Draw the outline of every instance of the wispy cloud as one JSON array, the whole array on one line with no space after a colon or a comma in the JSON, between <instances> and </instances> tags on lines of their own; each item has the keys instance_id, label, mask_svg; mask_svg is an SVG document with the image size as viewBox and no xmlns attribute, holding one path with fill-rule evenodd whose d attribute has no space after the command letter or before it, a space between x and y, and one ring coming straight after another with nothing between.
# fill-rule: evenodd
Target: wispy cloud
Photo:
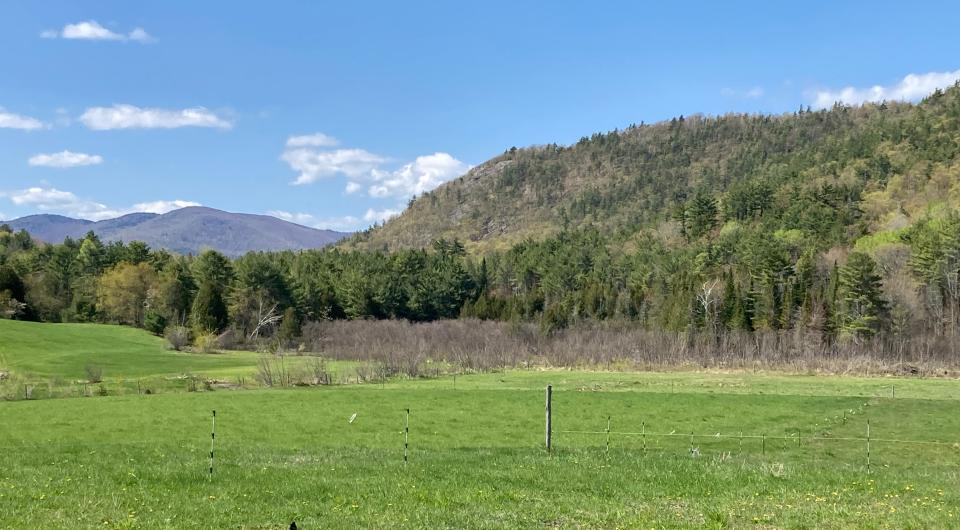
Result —
<instances>
[{"instance_id":1,"label":"wispy cloud","mask_svg":"<svg viewBox=\"0 0 960 530\"><path fill-rule=\"evenodd\" d=\"M35 130L44 128L45 124L38 119L27 116L17 114L7 111L2 107L0 107L0 128L27 130Z\"/></svg>"},{"instance_id":2,"label":"wispy cloud","mask_svg":"<svg viewBox=\"0 0 960 530\"><path fill-rule=\"evenodd\" d=\"M127 104L116 104L111 107L94 107L86 109L79 119L88 129L97 130L130 129L137 128L149 129L158 128L203 127L226 129L232 128L232 123L203 107L195 107L184 109L143 108Z\"/></svg>"},{"instance_id":3,"label":"wispy cloud","mask_svg":"<svg viewBox=\"0 0 960 530\"><path fill-rule=\"evenodd\" d=\"M314 134L295 136L289 137L286 143L286 147L334 147L340 144L337 139L322 133L314 133Z\"/></svg>"},{"instance_id":4,"label":"wispy cloud","mask_svg":"<svg viewBox=\"0 0 960 530\"><path fill-rule=\"evenodd\" d=\"M199 202L181 200L162 200L138 203L127 209L127 213L142 212L148 213L163 214L175 210L188 207L202 206Z\"/></svg>"},{"instance_id":5,"label":"wispy cloud","mask_svg":"<svg viewBox=\"0 0 960 530\"><path fill-rule=\"evenodd\" d=\"M364 216L364 220L370 223L379 222L381 223L399 215L403 211L399 209L386 209L380 210L368 209Z\"/></svg>"},{"instance_id":6,"label":"wispy cloud","mask_svg":"<svg viewBox=\"0 0 960 530\"><path fill-rule=\"evenodd\" d=\"M113 218L131 213L145 212L162 214L177 209L189 206L199 206L200 204L192 201L178 200L168 201L162 200L138 203L126 208L111 208L106 205L96 201L82 198L69 191L65 191L54 188L32 187L27 189L8 192L0 192L0 196L9 199L14 205L30 207L38 211L46 213L56 213L94 221Z\"/></svg>"},{"instance_id":7,"label":"wispy cloud","mask_svg":"<svg viewBox=\"0 0 960 530\"><path fill-rule=\"evenodd\" d=\"M45 30L39 35L43 38L52 39L60 38L70 40L117 41L132 41L142 43L149 43L157 41L141 27L137 27L127 33L119 33L105 27L94 20L88 20L71 24L67 24L60 30Z\"/></svg>"},{"instance_id":8,"label":"wispy cloud","mask_svg":"<svg viewBox=\"0 0 960 530\"><path fill-rule=\"evenodd\" d=\"M891 85L875 85L871 87L861 88L850 86L834 90L829 89L813 91L811 97L813 105L817 108L827 108L837 103L852 105L858 105L868 102L895 101L916 101L930 94L936 90L946 88L953 85L960 77L960 70L949 72L932 72L920 74L909 74L898 82Z\"/></svg>"},{"instance_id":9,"label":"wispy cloud","mask_svg":"<svg viewBox=\"0 0 960 530\"><path fill-rule=\"evenodd\" d=\"M721 95L728 97L748 99L757 99L762 97L766 94L764 88L760 86L756 86L748 89L741 89L725 88L721 89Z\"/></svg>"},{"instance_id":10,"label":"wispy cloud","mask_svg":"<svg viewBox=\"0 0 960 530\"><path fill-rule=\"evenodd\" d=\"M103 158L99 155L93 155L82 153L76 153L68 150L65 150L57 153L45 154L38 154L29 158L28 163L31 166L35 166L61 168L68 168L102 164Z\"/></svg>"},{"instance_id":11,"label":"wispy cloud","mask_svg":"<svg viewBox=\"0 0 960 530\"><path fill-rule=\"evenodd\" d=\"M401 209L389 209L377 210L370 208L361 216L345 215L347 216L321 218L307 213L296 213L279 210L272 210L265 213L269 215L294 223L318 229L352 232L361 230L370 226L375 223L382 223L400 214Z\"/></svg>"},{"instance_id":12,"label":"wispy cloud","mask_svg":"<svg viewBox=\"0 0 960 530\"><path fill-rule=\"evenodd\" d=\"M292 185L303 185L338 176L345 176L349 179L345 187L346 194L357 193L365 187L369 196L379 198L407 198L433 189L445 182L465 172L471 167L446 153L439 152L418 157L412 162L403 165L396 169L389 169L391 159L359 148L331 148L337 145L336 140L322 132L311 135L291 137L287 142L287 147L281 156L282 160L299 173Z\"/></svg>"},{"instance_id":13,"label":"wispy cloud","mask_svg":"<svg viewBox=\"0 0 960 530\"><path fill-rule=\"evenodd\" d=\"M270 210L267 214L287 221L317 229L347 232L357 231L364 228L370 224L358 217L349 215L346 216L321 218L307 213L293 213L285 211L275 210Z\"/></svg>"}]
</instances>

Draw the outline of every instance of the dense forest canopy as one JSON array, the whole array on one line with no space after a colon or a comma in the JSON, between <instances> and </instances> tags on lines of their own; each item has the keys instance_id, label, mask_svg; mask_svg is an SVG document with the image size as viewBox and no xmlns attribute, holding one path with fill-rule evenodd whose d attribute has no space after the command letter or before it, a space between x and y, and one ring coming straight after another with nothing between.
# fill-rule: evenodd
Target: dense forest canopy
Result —
<instances>
[{"instance_id":1,"label":"dense forest canopy","mask_svg":"<svg viewBox=\"0 0 960 530\"><path fill-rule=\"evenodd\" d=\"M297 252L252 253L232 260L212 251L182 257L135 242L104 244L93 234L56 245L37 244L26 233L0 228L0 314L12 319L118 322L180 337L231 336L238 344L269 337L293 342L305 323L327 319L400 319L422 321L463 317L537 323L546 335L580 322L615 320L651 330L700 333L719 338L727 333L800 331L823 348L885 336L907 349L917 337L954 337L960 324L960 220L957 210L960 143L960 88L951 88L916 104L878 104L775 116L688 117L584 138L575 145L512 149L456 180L415 200L401 218L357 236L337 248Z\"/></svg>"}]
</instances>

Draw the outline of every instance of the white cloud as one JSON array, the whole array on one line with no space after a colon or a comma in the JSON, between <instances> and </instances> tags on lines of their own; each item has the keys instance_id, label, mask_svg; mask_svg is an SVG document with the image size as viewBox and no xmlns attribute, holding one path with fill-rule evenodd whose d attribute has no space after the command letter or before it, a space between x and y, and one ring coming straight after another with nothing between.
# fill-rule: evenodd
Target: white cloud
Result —
<instances>
[{"instance_id":1,"label":"white cloud","mask_svg":"<svg viewBox=\"0 0 960 530\"><path fill-rule=\"evenodd\" d=\"M209 127L213 128L228 129L232 127L231 123L203 107L197 107L175 110L152 108L142 108L126 104L116 104L111 107L94 107L86 109L79 119L87 128L95 130L103 130L141 128Z\"/></svg>"},{"instance_id":2,"label":"white cloud","mask_svg":"<svg viewBox=\"0 0 960 530\"><path fill-rule=\"evenodd\" d=\"M28 161L29 166L37 166L61 168L68 168L101 164L103 160L102 156L82 153L77 153L65 150L57 153L45 154L38 154L31 157Z\"/></svg>"},{"instance_id":3,"label":"white cloud","mask_svg":"<svg viewBox=\"0 0 960 530\"><path fill-rule=\"evenodd\" d=\"M308 135L292 136L287 139L286 146L289 147L334 147L340 144L337 139L322 133L315 133Z\"/></svg>"},{"instance_id":4,"label":"white cloud","mask_svg":"<svg viewBox=\"0 0 960 530\"><path fill-rule=\"evenodd\" d=\"M157 40L149 34L142 28L136 26L128 35L129 40L130 40L142 43L151 43Z\"/></svg>"},{"instance_id":5,"label":"white cloud","mask_svg":"<svg viewBox=\"0 0 960 530\"><path fill-rule=\"evenodd\" d=\"M364 177L388 160L362 149L338 149L330 151L323 151L307 148L295 148L286 150L281 157L293 169L300 172L293 184L298 185L313 183L320 179L340 174L353 178Z\"/></svg>"},{"instance_id":6,"label":"white cloud","mask_svg":"<svg viewBox=\"0 0 960 530\"><path fill-rule=\"evenodd\" d=\"M361 230L375 223L381 223L400 214L402 210L396 209L375 210L371 208L367 210L363 216L359 217L349 215L335 218L319 218L309 213L294 213L278 210L271 210L266 214L294 223L314 228L341 231L356 231Z\"/></svg>"},{"instance_id":7,"label":"white cloud","mask_svg":"<svg viewBox=\"0 0 960 530\"><path fill-rule=\"evenodd\" d=\"M166 201L162 200L149 202L137 203L132 206L129 213L138 212L161 214L167 213L171 211L183 208L190 207L203 206L196 202L177 199L178 200Z\"/></svg>"},{"instance_id":8,"label":"white cloud","mask_svg":"<svg viewBox=\"0 0 960 530\"><path fill-rule=\"evenodd\" d=\"M386 209L377 211L371 208L367 210L364 216L364 220L370 222L384 222L403 213L398 209Z\"/></svg>"},{"instance_id":9,"label":"white cloud","mask_svg":"<svg viewBox=\"0 0 960 530\"><path fill-rule=\"evenodd\" d=\"M344 232L351 232L361 230L370 224L364 223L362 219L350 215L332 218L318 218L312 214L302 213L294 213L276 210L267 211L267 214L290 222L318 229L339 231Z\"/></svg>"},{"instance_id":10,"label":"white cloud","mask_svg":"<svg viewBox=\"0 0 960 530\"><path fill-rule=\"evenodd\" d=\"M851 86L836 90L823 90L815 91L812 95L813 105L817 108L827 108L838 102L843 104L858 105L868 102L895 101L913 101L918 100L930 94L936 90L946 88L953 85L960 77L960 70L950 72L932 72L921 74L909 74L897 83L888 86L878 85L867 88L859 88Z\"/></svg>"},{"instance_id":11,"label":"white cloud","mask_svg":"<svg viewBox=\"0 0 960 530\"><path fill-rule=\"evenodd\" d=\"M31 117L10 113L0 106L0 128L4 128L26 130L35 130L44 128L45 126L41 121Z\"/></svg>"},{"instance_id":12,"label":"white cloud","mask_svg":"<svg viewBox=\"0 0 960 530\"><path fill-rule=\"evenodd\" d=\"M67 39L94 40L123 40L125 37L102 26L94 20L90 20L72 24L65 25L61 32L61 37Z\"/></svg>"},{"instance_id":13,"label":"white cloud","mask_svg":"<svg viewBox=\"0 0 960 530\"><path fill-rule=\"evenodd\" d=\"M103 26L94 20L89 20L71 24L67 24L60 30L45 30L39 35L43 38L50 39L61 38L71 40L125 41L133 41L147 44L156 40L142 28L138 26L126 34L113 31Z\"/></svg>"},{"instance_id":14,"label":"white cloud","mask_svg":"<svg viewBox=\"0 0 960 530\"><path fill-rule=\"evenodd\" d=\"M311 135L290 137L287 142L287 147L280 158L299 174L292 184L297 185L309 184L322 179L342 175L350 178L345 188L346 194L355 194L366 186L370 197L382 198L386 197L405 198L431 190L443 183L465 172L471 167L446 153L439 152L429 155L417 157L414 161L394 170L385 167L391 159L357 148L324 149L338 144L332 137L319 133Z\"/></svg>"},{"instance_id":15,"label":"white cloud","mask_svg":"<svg viewBox=\"0 0 960 530\"><path fill-rule=\"evenodd\" d=\"M434 189L443 183L464 173L468 170L469 166L446 153L437 152L431 155L417 157L414 162L405 165L396 171L388 172L377 171L373 173L374 184L367 190L372 197L408 197L426 192Z\"/></svg>"},{"instance_id":16,"label":"white cloud","mask_svg":"<svg viewBox=\"0 0 960 530\"><path fill-rule=\"evenodd\" d=\"M113 218L132 213L140 212L163 213L186 206L199 206L199 203L181 200L144 202L136 204L129 208L115 209L98 202L78 197L74 193L53 188L32 187L27 189L0 193L0 197L7 197L14 205L31 207L42 212L63 214L68 216L96 221Z\"/></svg>"}]
</instances>

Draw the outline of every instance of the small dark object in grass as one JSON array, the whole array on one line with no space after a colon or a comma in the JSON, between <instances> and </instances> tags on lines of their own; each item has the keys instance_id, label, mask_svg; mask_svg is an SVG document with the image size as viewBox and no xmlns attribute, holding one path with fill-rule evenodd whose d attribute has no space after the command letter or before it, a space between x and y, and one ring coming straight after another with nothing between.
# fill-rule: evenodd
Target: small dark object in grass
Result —
<instances>
[{"instance_id":1,"label":"small dark object in grass","mask_svg":"<svg viewBox=\"0 0 960 530\"><path fill-rule=\"evenodd\" d=\"M103 385L102 384L98 386L97 394L100 396L107 396L108 394L107 388Z\"/></svg>"},{"instance_id":2,"label":"small dark object in grass","mask_svg":"<svg viewBox=\"0 0 960 530\"><path fill-rule=\"evenodd\" d=\"M298 530L298 528L295 522L292 522L290 525L289 530Z\"/></svg>"}]
</instances>

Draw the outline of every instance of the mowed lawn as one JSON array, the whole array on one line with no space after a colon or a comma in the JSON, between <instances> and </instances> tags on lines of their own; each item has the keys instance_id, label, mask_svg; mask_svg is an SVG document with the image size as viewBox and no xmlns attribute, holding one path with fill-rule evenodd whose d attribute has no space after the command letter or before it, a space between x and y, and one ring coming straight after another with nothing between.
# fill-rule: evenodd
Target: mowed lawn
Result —
<instances>
[{"instance_id":1,"label":"mowed lawn","mask_svg":"<svg viewBox=\"0 0 960 530\"><path fill-rule=\"evenodd\" d=\"M181 374L190 372L228 374L252 372L258 360L255 353L196 354L176 352L169 349L165 340L135 328L97 324L55 324L0 320L0 368L28 378L48 378L81 379L86 377L86 366L95 366L101 369L105 377L144 377Z\"/></svg>"},{"instance_id":2,"label":"mowed lawn","mask_svg":"<svg viewBox=\"0 0 960 530\"><path fill-rule=\"evenodd\" d=\"M294 519L301 528L952 528L960 526L960 420L955 381L896 380L897 398L883 395L891 380L825 378L724 374L632 374L533 371L476 375L451 378L288 390L227 391L7 402L0 402L0 528L287 528ZM554 453L543 450L544 382L554 382ZM216 471L208 477L211 413L217 409ZM409 464L403 465L404 410L410 408ZM866 466L866 447L863 438L868 418L872 429L870 470ZM891 439L948 442L944 445L893 443ZM932 388L923 399L909 395L927 383ZM768 437L739 439L740 432ZM613 434L606 436L608 417Z\"/></svg>"}]
</instances>

